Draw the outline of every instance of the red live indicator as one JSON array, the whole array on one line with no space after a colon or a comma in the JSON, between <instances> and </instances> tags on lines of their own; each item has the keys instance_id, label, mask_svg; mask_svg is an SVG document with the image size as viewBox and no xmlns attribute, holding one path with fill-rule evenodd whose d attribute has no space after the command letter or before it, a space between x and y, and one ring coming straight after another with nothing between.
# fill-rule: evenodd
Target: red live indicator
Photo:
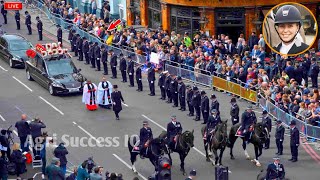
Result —
<instances>
[{"instance_id":1,"label":"red live indicator","mask_svg":"<svg viewBox=\"0 0 320 180\"><path fill-rule=\"evenodd\" d=\"M5 2L4 5L4 9L7 10L22 10L22 3L20 2Z\"/></svg>"}]
</instances>

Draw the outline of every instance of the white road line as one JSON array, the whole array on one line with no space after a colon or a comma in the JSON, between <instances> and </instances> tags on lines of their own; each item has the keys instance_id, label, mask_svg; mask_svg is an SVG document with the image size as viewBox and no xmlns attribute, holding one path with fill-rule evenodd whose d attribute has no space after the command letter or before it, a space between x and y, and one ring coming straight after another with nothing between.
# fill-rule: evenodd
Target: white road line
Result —
<instances>
[{"instance_id":1,"label":"white road line","mask_svg":"<svg viewBox=\"0 0 320 180\"><path fill-rule=\"evenodd\" d=\"M7 72L9 70L7 70L1 66L0 65L0 69L2 69L2 70Z\"/></svg>"},{"instance_id":2,"label":"white road line","mask_svg":"<svg viewBox=\"0 0 320 180\"><path fill-rule=\"evenodd\" d=\"M0 119L5 122L6 121L0 113Z\"/></svg>"},{"instance_id":3,"label":"white road line","mask_svg":"<svg viewBox=\"0 0 320 180\"><path fill-rule=\"evenodd\" d=\"M12 76L14 79L26 88L31 92L33 92L33 90L27 86L27 85L23 83L18 79L14 76Z\"/></svg>"},{"instance_id":4,"label":"white road line","mask_svg":"<svg viewBox=\"0 0 320 180\"><path fill-rule=\"evenodd\" d=\"M64 113L57 108L45 99L43 97L39 96L39 98L45 102L58 112L62 115L64 115Z\"/></svg>"},{"instance_id":5,"label":"white road line","mask_svg":"<svg viewBox=\"0 0 320 180\"><path fill-rule=\"evenodd\" d=\"M119 157L118 155L114 154L112 155L116 158L131 170L132 170L132 166L131 166ZM147 178L142 175L138 172L138 176L142 178L143 180L147 180Z\"/></svg>"},{"instance_id":6,"label":"white road line","mask_svg":"<svg viewBox=\"0 0 320 180\"><path fill-rule=\"evenodd\" d=\"M128 106L128 105L122 102L122 105L126 106L127 108Z\"/></svg>"},{"instance_id":7,"label":"white road line","mask_svg":"<svg viewBox=\"0 0 320 180\"><path fill-rule=\"evenodd\" d=\"M16 130L13 130L13 132L17 137L18 135L18 134Z\"/></svg>"},{"instance_id":8,"label":"white road line","mask_svg":"<svg viewBox=\"0 0 320 180\"><path fill-rule=\"evenodd\" d=\"M92 134L87 131L82 127L76 124L78 123L74 122L72 123L78 126L77 127L87 134L90 138L94 139L98 144L102 143L96 139L98 138L95 138Z\"/></svg>"}]
</instances>

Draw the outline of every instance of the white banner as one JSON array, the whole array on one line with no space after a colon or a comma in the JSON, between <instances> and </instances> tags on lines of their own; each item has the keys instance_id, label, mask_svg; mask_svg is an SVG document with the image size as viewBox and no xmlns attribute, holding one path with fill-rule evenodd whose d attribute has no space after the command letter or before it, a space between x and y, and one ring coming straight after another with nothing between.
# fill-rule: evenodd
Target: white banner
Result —
<instances>
[{"instance_id":1,"label":"white banner","mask_svg":"<svg viewBox=\"0 0 320 180\"><path fill-rule=\"evenodd\" d=\"M150 62L155 64L159 64L159 55L156 53L152 52L151 51Z\"/></svg>"}]
</instances>

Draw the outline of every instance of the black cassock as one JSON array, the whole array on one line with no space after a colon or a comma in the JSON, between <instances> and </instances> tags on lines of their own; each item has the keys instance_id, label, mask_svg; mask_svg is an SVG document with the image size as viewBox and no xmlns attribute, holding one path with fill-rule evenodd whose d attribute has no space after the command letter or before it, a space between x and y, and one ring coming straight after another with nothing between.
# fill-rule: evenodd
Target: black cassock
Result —
<instances>
[{"instance_id":1,"label":"black cassock","mask_svg":"<svg viewBox=\"0 0 320 180\"><path fill-rule=\"evenodd\" d=\"M124 101L122 96L121 91L115 91L111 93L111 97L114 104L113 105L113 111L118 111L119 113L122 109L122 106L121 101Z\"/></svg>"}]
</instances>

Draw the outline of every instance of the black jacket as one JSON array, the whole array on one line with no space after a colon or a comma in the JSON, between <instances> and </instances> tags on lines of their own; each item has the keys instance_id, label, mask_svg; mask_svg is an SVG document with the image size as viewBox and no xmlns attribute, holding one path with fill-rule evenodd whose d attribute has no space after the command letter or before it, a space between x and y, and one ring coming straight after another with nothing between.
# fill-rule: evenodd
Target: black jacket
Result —
<instances>
[{"instance_id":1,"label":"black jacket","mask_svg":"<svg viewBox=\"0 0 320 180\"><path fill-rule=\"evenodd\" d=\"M8 175L8 166L7 168L8 163L4 158L0 157L0 175Z\"/></svg>"},{"instance_id":2,"label":"black jacket","mask_svg":"<svg viewBox=\"0 0 320 180\"><path fill-rule=\"evenodd\" d=\"M20 14L21 13L17 12L15 14L15 19L16 21L20 21Z\"/></svg>"},{"instance_id":3,"label":"black jacket","mask_svg":"<svg viewBox=\"0 0 320 180\"><path fill-rule=\"evenodd\" d=\"M210 106L209 108L210 105L209 100L209 98L207 96L205 96L201 98L201 110L207 113L209 113Z\"/></svg>"},{"instance_id":4,"label":"black jacket","mask_svg":"<svg viewBox=\"0 0 320 180\"><path fill-rule=\"evenodd\" d=\"M282 126L277 126L275 132L275 138L278 139L284 140L284 138L285 128L281 125Z\"/></svg>"},{"instance_id":5,"label":"black jacket","mask_svg":"<svg viewBox=\"0 0 320 180\"><path fill-rule=\"evenodd\" d=\"M165 79L165 88L166 90L170 90L171 78L171 77L169 74Z\"/></svg>"},{"instance_id":6,"label":"black jacket","mask_svg":"<svg viewBox=\"0 0 320 180\"><path fill-rule=\"evenodd\" d=\"M20 137L24 137L30 134L30 128L28 122L25 120L21 120L17 122L16 122L15 126L17 129L19 138Z\"/></svg>"},{"instance_id":7,"label":"black jacket","mask_svg":"<svg viewBox=\"0 0 320 180\"><path fill-rule=\"evenodd\" d=\"M187 99L186 97L187 102L191 102L192 100L193 95L193 91L192 90L188 90L190 91L187 91Z\"/></svg>"},{"instance_id":8,"label":"black jacket","mask_svg":"<svg viewBox=\"0 0 320 180\"><path fill-rule=\"evenodd\" d=\"M303 43L301 43L301 47L300 45L298 48L296 44L293 44L293 45L289 51L288 54L298 54L302 52L308 48L309 46L307 44ZM274 47L275 50L279 52L280 52L280 51L282 44L281 42L277 47Z\"/></svg>"},{"instance_id":9,"label":"black jacket","mask_svg":"<svg viewBox=\"0 0 320 180\"><path fill-rule=\"evenodd\" d=\"M173 122L171 122L167 124L167 138L170 139L176 136L177 135L182 133L182 127L180 122L176 122L176 125L173 124Z\"/></svg>"},{"instance_id":10,"label":"black jacket","mask_svg":"<svg viewBox=\"0 0 320 180\"><path fill-rule=\"evenodd\" d=\"M76 41L77 45L78 51L82 52L83 40L82 38L78 38L77 43Z\"/></svg>"},{"instance_id":11,"label":"black jacket","mask_svg":"<svg viewBox=\"0 0 320 180\"><path fill-rule=\"evenodd\" d=\"M101 50L99 46L95 46L94 51L94 57L97 61L99 57L100 59L101 57Z\"/></svg>"},{"instance_id":12,"label":"black jacket","mask_svg":"<svg viewBox=\"0 0 320 180\"><path fill-rule=\"evenodd\" d=\"M211 110L216 109L219 115L220 111L219 110L219 103L216 99L216 101L211 103L211 106L210 111L213 111Z\"/></svg>"},{"instance_id":13,"label":"black jacket","mask_svg":"<svg viewBox=\"0 0 320 180\"><path fill-rule=\"evenodd\" d=\"M290 136L291 134L290 139L290 146L297 146L295 145L300 144L299 140L300 140L299 130L295 127L295 128L290 130Z\"/></svg>"},{"instance_id":14,"label":"black jacket","mask_svg":"<svg viewBox=\"0 0 320 180\"><path fill-rule=\"evenodd\" d=\"M120 111L122 110L122 106L121 101L125 101L124 100L122 96L121 91L113 91L111 94L112 102L116 104L113 105L113 110L116 111Z\"/></svg>"},{"instance_id":15,"label":"black jacket","mask_svg":"<svg viewBox=\"0 0 320 180\"><path fill-rule=\"evenodd\" d=\"M170 83L170 92L173 93L178 93L178 84L176 80L177 79L172 79Z\"/></svg>"},{"instance_id":16,"label":"black jacket","mask_svg":"<svg viewBox=\"0 0 320 180\"><path fill-rule=\"evenodd\" d=\"M117 65L117 56L114 54L112 54L110 61L110 66L112 67L116 67Z\"/></svg>"},{"instance_id":17,"label":"black jacket","mask_svg":"<svg viewBox=\"0 0 320 180\"><path fill-rule=\"evenodd\" d=\"M59 27L57 30L57 36L58 38L62 38L62 32L63 34L62 29L62 28Z\"/></svg>"},{"instance_id":18,"label":"black jacket","mask_svg":"<svg viewBox=\"0 0 320 180\"><path fill-rule=\"evenodd\" d=\"M192 101L191 102L192 106L196 107L200 107L201 103L201 96L199 92L199 91L193 93Z\"/></svg>"},{"instance_id":19,"label":"black jacket","mask_svg":"<svg viewBox=\"0 0 320 180\"><path fill-rule=\"evenodd\" d=\"M106 49L102 51L101 60L103 63L106 63L108 58L108 53L107 49Z\"/></svg>"},{"instance_id":20,"label":"black jacket","mask_svg":"<svg viewBox=\"0 0 320 180\"><path fill-rule=\"evenodd\" d=\"M69 32L68 36L68 40L72 40L74 35L73 36L72 29L70 29Z\"/></svg>"},{"instance_id":21,"label":"black jacket","mask_svg":"<svg viewBox=\"0 0 320 180\"><path fill-rule=\"evenodd\" d=\"M88 41L85 41L82 47L82 52L87 53L89 53L89 45Z\"/></svg>"},{"instance_id":22,"label":"black jacket","mask_svg":"<svg viewBox=\"0 0 320 180\"><path fill-rule=\"evenodd\" d=\"M129 72L126 72L130 75L131 72L133 76L134 74L134 61L130 60L128 64L127 71Z\"/></svg>"},{"instance_id":23,"label":"black jacket","mask_svg":"<svg viewBox=\"0 0 320 180\"><path fill-rule=\"evenodd\" d=\"M148 69L148 81L155 81L155 72L154 67L153 69L152 67Z\"/></svg>"},{"instance_id":24,"label":"black jacket","mask_svg":"<svg viewBox=\"0 0 320 180\"><path fill-rule=\"evenodd\" d=\"M38 20L37 25L37 27L38 31L42 31L43 29L43 24L41 20Z\"/></svg>"},{"instance_id":25,"label":"black jacket","mask_svg":"<svg viewBox=\"0 0 320 180\"><path fill-rule=\"evenodd\" d=\"M148 140L152 140L153 139L153 135L152 131L150 127L146 128L144 127L140 129L140 145L144 145Z\"/></svg>"},{"instance_id":26,"label":"black jacket","mask_svg":"<svg viewBox=\"0 0 320 180\"><path fill-rule=\"evenodd\" d=\"M40 137L42 135L41 130L42 128L46 128L46 126L43 122L39 122L33 121L29 124L30 127L31 135L33 138Z\"/></svg>"},{"instance_id":27,"label":"black jacket","mask_svg":"<svg viewBox=\"0 0 320 180\"><path fill-rule=\"evenodd\" d=\"M139 66L136 70L136 80L138 81L142 79L142 71L140 67Z\"/></svg>"},{"instance_id":28,"label":"black jacket","mask_svg":"<svg viewBox=\"0 0 320 180\"><path fill-rule=\"evenodd\" d=\"M25 25L30 25L31 27L31 16L28 14L26 17L25 21Z\"/></svg>"},{"instance_id":29,"label":"black jacket","mask_svg":"<svg viewBox=\"0 0 320 180\"><path fill-rule=\"evenodd\" d=\"M162 86L164 89L165 83L165 78L166 78L164 74L162 73L160 73L158 83L158 87L159 85L162 89Z\"/></svg>"},{"instance_id":30,"label":"black jacket","mask_svg":"<svg viewBox=\"0 0 320 180\"><path fill-rule=\"evenodd\" d=\"M127 69L127 62L125 58L121 58L120 61L120 65L119 70L124 71L128 70Z\"/></svg>"},{"instance_id":31,"label":"black jacket","mask_svg":"<svg viewBox=\"0 0 320 180\"><path fill-rule=\"evenodd\" d=\"M230 115L231 117L236 119L239 120L239 106L237 104L233 104L235 105L232 105L230 111Z\"/></svg>"},{"instance_id":32,"label":"black jacket","mask_svg":"<svg viewBox=\"0 0 320 180\"><path fill-rule=\"evenodd\" d=\"M271 132L272 126L272 122L271 118L267 116L268 117L262 117L262 122L265 128L266 127L268 130L268 132Z\"/></svg>"},{"instance_id":33,"label":"black jacket","mask_svg":"<svg viewBox=\"0 0 320 180\"><path fill-rule=\"evenodd\" d=\"M182 82L180 83L178 83L178 90L179 96L183 97L184 99L186 92L186 87L184 83Z\"/></svg>"},{"instance_id":34,"label":"black jacket","mask_svg":"<svg viewBox=\"0 0 320 180\"><path fill-rule=\"evenodd\" d=\"M67 164L67 160L66 156L68 153L67 149L62 145L59 145L56 149L55 147L54 154L55 157L60 159L60 161L61 165L65 165Z\"/></svg>"}]
</instances>

